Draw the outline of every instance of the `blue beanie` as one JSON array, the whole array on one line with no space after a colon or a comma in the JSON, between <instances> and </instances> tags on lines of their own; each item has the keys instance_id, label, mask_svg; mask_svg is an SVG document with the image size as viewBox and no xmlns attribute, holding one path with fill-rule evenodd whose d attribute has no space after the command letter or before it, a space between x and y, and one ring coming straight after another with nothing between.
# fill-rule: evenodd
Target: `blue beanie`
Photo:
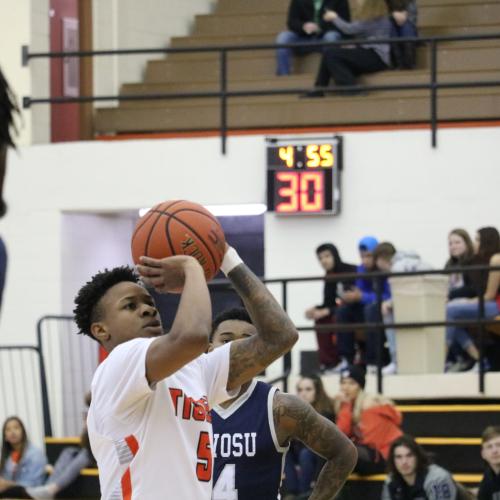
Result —
<instances>
[{"instance_id":1,"label":"blue beanie","mask_svg":"<svg viewBox=\"0 0 500 500\"><path fill-rule=\"evenodd\" d=\"M364 251L373 252L377 246L378 245L378 241L375 237L371 236L364 236L359 242L358 247L360 251Z\"/></svg>"}]
</instances>

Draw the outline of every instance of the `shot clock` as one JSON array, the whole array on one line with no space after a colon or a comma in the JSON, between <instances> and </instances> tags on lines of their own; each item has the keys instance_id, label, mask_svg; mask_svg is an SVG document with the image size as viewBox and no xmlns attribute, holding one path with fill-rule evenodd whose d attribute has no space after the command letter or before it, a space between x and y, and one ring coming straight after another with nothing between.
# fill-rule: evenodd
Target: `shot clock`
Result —
<instances>
[{"instance_id":1,"label":"shot clock","mask_svg":"<svg viewBox=\"0 0 500 500\"><path fill-rule=\"evenodd\" d=\"M342 169L342 137L335 137L318 140L294 140L268 139L267 152L267 207L268 211L284 215L328 214L333 215L340 213L340 173Z\"/></svg>"}]
</instances>

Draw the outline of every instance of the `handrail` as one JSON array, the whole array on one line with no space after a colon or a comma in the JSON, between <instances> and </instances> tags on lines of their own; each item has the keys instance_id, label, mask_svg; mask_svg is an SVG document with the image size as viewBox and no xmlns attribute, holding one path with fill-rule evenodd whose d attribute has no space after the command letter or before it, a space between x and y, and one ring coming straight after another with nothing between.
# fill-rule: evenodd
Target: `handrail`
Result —
<instances>
[{"instance_id":1,"label":"handrail","mask_svg":"<svg viewBox=\"0 0 500 500\"><path fill-rule=\"evenodd\" d=\"M227 114L227 102L229 98L238 97L303 94L311 90L310 88L294 88L262 89L242 91L228 91L227 56L229 52L272 50L279 48L294 48L298 44L269 44L223 45L196 47L124 49L116 49L89 51L47 52L29 52L29 46L22 46L22 63L25 67L32 58L49 58L152 54L218 53L220 65L219 91L202 92L162 93L158 94L61 97L41 98L23 97L23 109L35 104L52 103L56 104L112 101L133 101L167 99L219 98L221 107L220 126L221 147L222 155L226 153L228 129ZM430 90L430 118L432 147L437 147L437 136L438 114L437 110L438 90L445 89L500 87L500 80L482 81L467 81L443 83L438 82L437 51L439 43L470 41L475 41L500 39L500 33L487 33L489 34L450 35L427 37L386 38L370 39L369 44L380 43L391 44L409 42L429 44L430 50L430 83L420 84L367 85L317 87L317 90L338 94L355 91L391 91L414 90ZM367 43L367 39L328 41L314 41L300 44L301 47L323 47L351 45L363 45Z\"/></svg>"}]
</instances>

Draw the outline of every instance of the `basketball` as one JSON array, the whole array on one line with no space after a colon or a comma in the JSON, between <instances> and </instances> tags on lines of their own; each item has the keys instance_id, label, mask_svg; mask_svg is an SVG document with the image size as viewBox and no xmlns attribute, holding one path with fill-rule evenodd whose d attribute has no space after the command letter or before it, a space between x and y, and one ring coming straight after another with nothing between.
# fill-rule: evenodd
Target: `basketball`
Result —
<instances>
[{"instance_id":1,"label":"basketball","mask_svg":"<svg viewBox=\"0 0 500 500\"><path fill-rule=\"evenodd\" d=\"M225 236L219 221L206 209L198 203L182 200L170 200L159 204L150 209L145 215L138 220L132 238L131 245L133 261L138 264L141 256L147 256L159 259L175 255L188 255L196 258L202 267L207 281L211 280L218 272L225 252Z\"/></svg>"}]
</instances>

